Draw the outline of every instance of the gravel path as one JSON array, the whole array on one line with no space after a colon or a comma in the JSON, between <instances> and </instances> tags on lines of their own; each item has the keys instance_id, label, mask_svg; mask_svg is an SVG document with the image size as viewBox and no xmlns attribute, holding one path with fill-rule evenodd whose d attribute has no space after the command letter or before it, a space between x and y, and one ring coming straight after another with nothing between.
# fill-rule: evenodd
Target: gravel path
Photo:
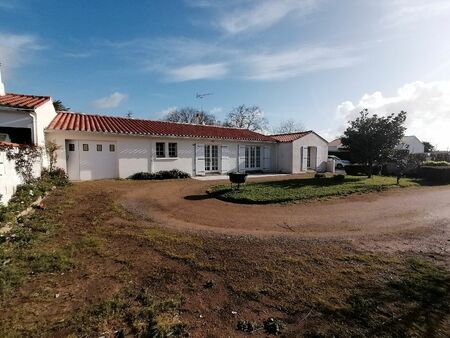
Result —
<instances>
[{"instance_id":1,"label":"gravel path","mask_svg":"<svg viewBox=\"0 0 450 338\"><path fill-rule=\"evenodd\" d=\"M127 209L145 216L163 225L193 231L208 231L225 234L248 234L260 236L273 235L283 235L309 237L341 238L358 240L366 238L383 238L383 243L395 234L401 234L411 239L417 236L421 238L434 235L446 240L449 239L450 209L450 186L395 189L380 193L374 193L305 203L262 205L244 205L225 202L209 197L204 191L215 182L202 182L190 180L185 181L145 182L135 185L123 195L123 204Z\"/></svg>"}]
</instances>

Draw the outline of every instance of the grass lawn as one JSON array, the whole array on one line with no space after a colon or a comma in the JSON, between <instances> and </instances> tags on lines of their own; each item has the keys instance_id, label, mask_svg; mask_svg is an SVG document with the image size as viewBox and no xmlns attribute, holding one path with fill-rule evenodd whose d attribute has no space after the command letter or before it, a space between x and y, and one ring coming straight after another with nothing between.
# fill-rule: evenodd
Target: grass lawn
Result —
<instances>
[{"instance_id":1,"label":"grass lawn","mask_svg":"<svg viewBox=\"0 0 450 338\"><path fill-rule=\"evenodd\" d=\"M230 189L230 185L217 185L210 188L209 192L218 198L224 200L237 203L260 204L278 203L299 201L338 196L344 196L357 193L366 193L376 191L380 191L391 188L418 186L418 181L405 178L400 180L400 185L396 185L396 178L392 177L376 176L371 178L355 176L346 176L344 180L339 181L331 177L317 179L313 178L296 179L277 181L254 183L247 184L244 188L238 191Z\"/></svg>"}]
</instances>

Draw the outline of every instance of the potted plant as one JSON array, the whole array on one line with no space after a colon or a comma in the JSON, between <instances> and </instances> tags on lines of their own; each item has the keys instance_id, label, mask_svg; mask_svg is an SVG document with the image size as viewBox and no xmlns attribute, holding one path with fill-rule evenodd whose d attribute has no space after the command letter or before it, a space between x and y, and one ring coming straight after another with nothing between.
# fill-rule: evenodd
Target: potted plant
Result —
<instances>
[{"instance_id":1,"label":"potted plant","mask_svg":"<svg viewBox=\"0 0 450 338\"><path fill-rule=\"evenodd\" d=\"M248 174L244 172L230 172L229 174L228 172L229 179L232 185L235 184L237 185L237 189L239 189L241 184L245 184Z\"/></svg>"}]
</instances>

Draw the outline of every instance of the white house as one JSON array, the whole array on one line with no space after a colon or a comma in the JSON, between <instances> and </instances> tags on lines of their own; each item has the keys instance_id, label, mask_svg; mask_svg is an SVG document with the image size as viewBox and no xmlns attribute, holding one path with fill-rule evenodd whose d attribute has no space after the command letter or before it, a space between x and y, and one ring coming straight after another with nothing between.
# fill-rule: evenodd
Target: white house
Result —
<instances>
[{"instance_id":1,"label":"white house","mask_svg":"<svg viewBox=\"0 0 450 338\"><path fill-rule=\"evenodd\" d=\"M416 136L412 135L413 136L404 136L401 141L400 145L396 148L399 149L405 149L409 150L410 154L424 153L425 149L424 145Z\"/></svg>"},{"instance_id":2,"label":"white house","mask_svg":"<svg viewBox=\"0 0 450 338\"><path fill-rule=\"evenodd\" d=\"M46 129L46 138L57 143L61 148L58 154L57 166L65 169L72 180L85 180L109 178L126 178L137 172L156 172L162 170L179 169L194 176L235 171L246 171L298 173L309 169L322 171L326 170L327 152L327 142L312 131L294 134L269 136L247 130L217 126L197 125L178 123L66 112L59 112L55 118Z\"/></svg>"},{"instance_id":3,"label":"white house","mask_svg":"<svg viewBox=\"0 0 450 338\"><path fill-rule=\"evenodd\" d=\"M60 146L56 165L64 169L72 180L86 180L112 178L126 178L137 172L155 172L163 170L178 169L195 176L211 174L222 174L233 171L298 173L310 170L325 171L328 151L328 142L312 131L270 136L243 129L136 119L119 117L55 111L52 99L48 96L41 96L6 93L0 76L0 142L44 146L46 140L52 140ZM3 152L0 156L0 194L10 196L16 185L20 183L17 178L11 179L13 164L7 162Z\"/></svg>"}]
</instances>

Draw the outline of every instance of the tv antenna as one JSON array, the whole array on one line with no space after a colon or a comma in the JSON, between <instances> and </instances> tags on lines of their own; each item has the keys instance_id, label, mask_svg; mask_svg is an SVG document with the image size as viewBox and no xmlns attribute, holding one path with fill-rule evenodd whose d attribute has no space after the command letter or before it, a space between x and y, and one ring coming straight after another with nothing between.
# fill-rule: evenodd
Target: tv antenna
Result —
<instances>
[{"instance_id":1,"label":"tv antenna","mask_svg":"<svg viewBox=\"0 0 450 338\"><path fill-rule=\"evenodd\" d=\"M201 103L201 110L199 111L203 112L203 100L205 97L213 95L213 93L199 93L197 92L195 96L197 100L198 99L199 99Z\"/></svg>"}]
</instances>

